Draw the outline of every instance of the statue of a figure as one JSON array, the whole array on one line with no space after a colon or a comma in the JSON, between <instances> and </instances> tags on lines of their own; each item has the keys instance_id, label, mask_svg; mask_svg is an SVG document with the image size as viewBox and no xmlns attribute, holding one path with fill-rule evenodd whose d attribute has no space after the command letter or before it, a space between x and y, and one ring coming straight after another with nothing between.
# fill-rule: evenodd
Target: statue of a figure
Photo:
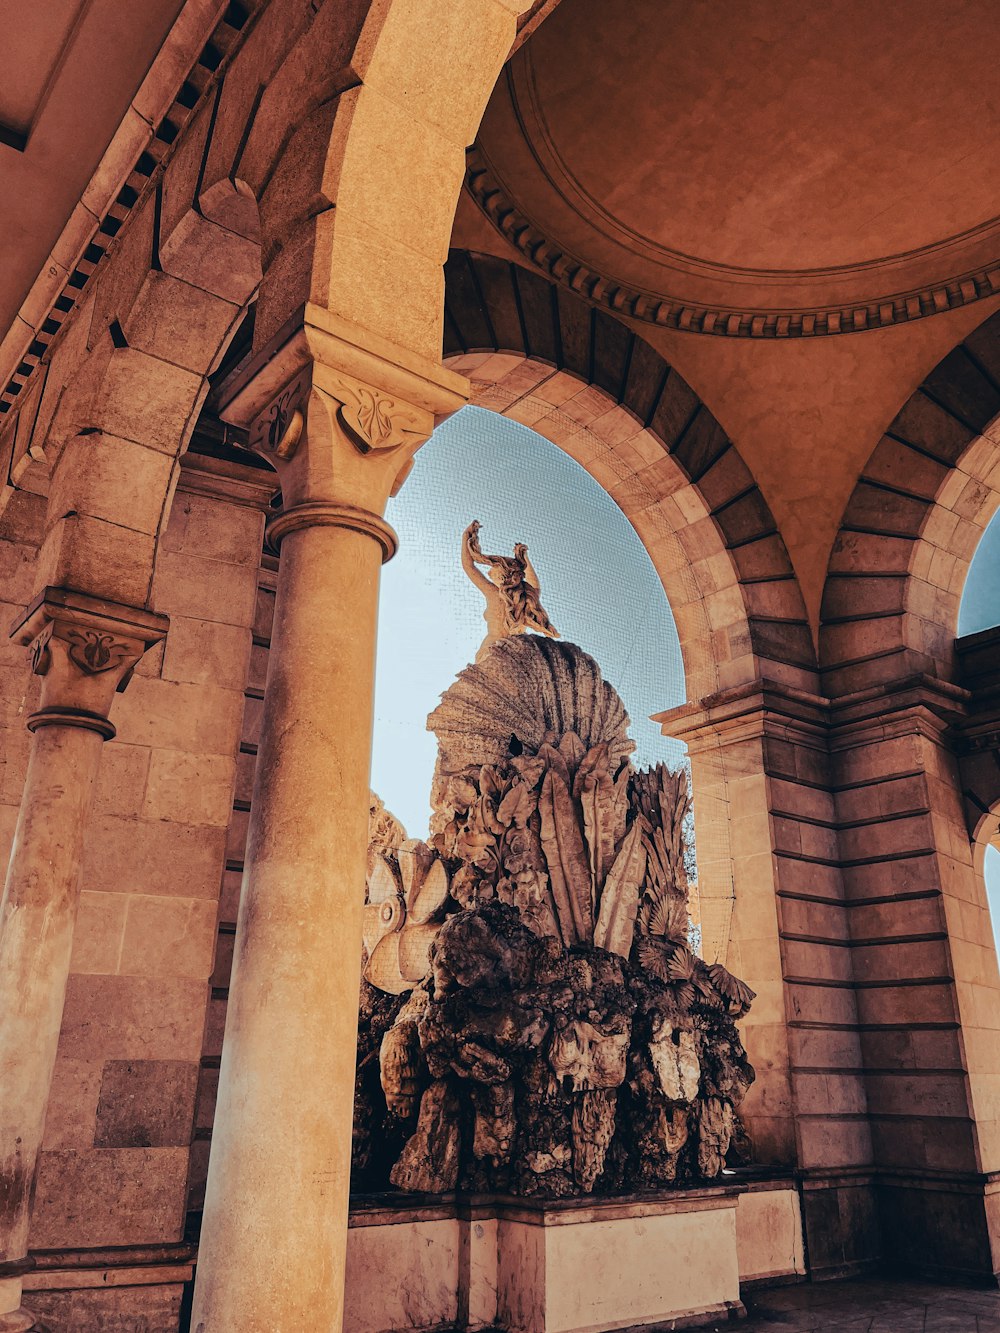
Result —
<instances>
[{"instance_id":1,"label":"statue of a figure","mask_svg":"<svg viewBox=\"0 0 1000 1333\"><path fill-rule=\"evenodd\" d=\"M481 525L477 519L469 525L462 536L462 564L466 573L487 600L484 616L487 626L487 635L480 652L499 639L532 631L554 638L560 637L540 602L538 577L528 557L526 544L515 544L513 557L484 554L481 549L478 535ZM489 571L486 575L479 569L480 565L488 566Z\"/></svg>"}]
</instances>

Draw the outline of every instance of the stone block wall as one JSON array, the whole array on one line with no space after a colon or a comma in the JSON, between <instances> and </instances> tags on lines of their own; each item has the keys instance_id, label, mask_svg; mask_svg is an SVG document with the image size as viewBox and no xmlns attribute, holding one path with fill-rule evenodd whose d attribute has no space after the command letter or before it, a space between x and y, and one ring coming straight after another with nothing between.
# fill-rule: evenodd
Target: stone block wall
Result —
<instances>
[{"instance_id":1,"label":"stone block wall","mask_svg":"<svg viewBox=\"0 0 1000 1333\"><path fill-rule=\"evenodd\" d=\"M267 666L278 561L266 554L256 575L256 594L253 612L251 642L230 815L226 830L224 867L218 904L216 950L199 1067L195 1133L192 1147L188 1207L192 1214L199 1215L203 1206L214 1117L237 918Z\"/></svg>"},{"instance_id":2,"label":"stone block wall","mask_svg":"<svg viewBox=\"0 0 1000 1333\"><path fill-rule=\"evenodd\" d=\"M196 1104L217 934L220 888L231 883L225 869L242 735L267 489L233 500L193 458L185 469L156 561L152 603L171 618L167 641L146 656L111 710L118 737L106 745L86 843L81 897L63 1023L39 1170L30 1244L39 1268L25 1279L26 1295L57 1331L104 1326L100 1319L131 1320L120 1327L175 1331L183 1280L190 1275L191 1248L183 1245ZM24 722L35 686L21 648L2 647L4 767L0 821L7 855L29 747ZM35 590L31 577L42 507L25 499L7 509L0 544L5 589L28 600ZM99 1269L102 1286L126 1284L114 1294L92 1290ZM18 607L2 609L11 620Z\"/></svg>"}]
</instances>

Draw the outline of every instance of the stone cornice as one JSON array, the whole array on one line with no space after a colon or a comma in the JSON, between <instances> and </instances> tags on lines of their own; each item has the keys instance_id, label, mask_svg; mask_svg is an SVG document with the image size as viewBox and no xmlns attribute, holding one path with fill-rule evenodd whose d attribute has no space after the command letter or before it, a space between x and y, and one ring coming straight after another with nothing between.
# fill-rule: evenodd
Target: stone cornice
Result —
<instances>
[{"instance_id":1,"label":"stone cornice","mask_svg":"<svg viewBox=\"0 0 1000 1333\"><path fill-rule=\"evenodd\" d=\"M763 735L765 726L780 725L801 732L804 738L820 743L828 719L829 703L821 697L764 677L759 678L652 716L652 720L661 724L663 734L686 743L692 750L710 748L715 744L732 743Z\"/></svg>"},{"instance_id":2,"label":"stone cornice","mask_svg":"<svg viewBox=\"0 0 1000 1333\"><path fill-rule=\"evenodd\" d=\"M831 700L762 677L652 716L666 735L684 742L694 751L761 736L776 725L799 734L800 742L824 744L826 735L834 748L846 748L870 742L872 735L916 730L935 738L964 735L970 724L966 721L971 697L969 691L943 680L919 673ZM975 748L988 748L992 731ZM992 721L994 732L1000 723Z\"/></svg>"},{"instance_id":3,"label":"stone cornice","mask_svg":"<svg viewBox=\"0 0 1000 1333\"><path fill-rule=\"evenodd\" d=\"M467 152L466 189L492 224L531 264L584 297L619 314L651 325L716 336L759 339L814 337L856 332L910 322L1000 294L1000 242L997 257L960 270L946 280L889 290L860 300L826 305L729 305L704 303L663 292L647 291L602 273L552 240L517 206L493 171L480 148L475 144ZM877 264L858 264L857 274L878 271ZM853 271L846 267L836 270L841 275Z\"/></svg>"},{"instance_id":4,"label":"stone cornice","mask_svg":"<svg viewBox=\"0 0 1000 1333\"><path fill-rule=\"evenodd\" d=\"M164 637L169 626L169 618L162 614L113 602L69 589L45 587L13 622L9 631L10 638L23 645L31 644L48 620L82 625L94 631L136 640L148 647Z\"/></svg>"}]
</instances>

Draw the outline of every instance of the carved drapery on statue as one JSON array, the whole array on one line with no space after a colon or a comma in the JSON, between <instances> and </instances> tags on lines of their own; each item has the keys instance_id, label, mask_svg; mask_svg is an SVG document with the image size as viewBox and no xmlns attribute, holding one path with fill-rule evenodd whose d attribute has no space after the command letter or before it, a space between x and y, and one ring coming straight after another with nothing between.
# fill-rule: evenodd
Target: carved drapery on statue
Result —
<instances>
[{"instance_id":1,"label":"carved drapery on statue","mask_svg":"<svg viewBox=\"0 0 1000 1333\"><path fill-rule=\"evenodd\" d=\"M427 722L438 741L430 843L408 841L377 806L368 886L355 1137L355 1187L441 1192L457 1188L559 1197L596 1191L604 1193L714 1178L721 1170L737 1127L735 1109L753 1078L735 1024L753 1000L753 991L718 964L707 966L690 950L684 827L690 805L685 773L635 769L624 706L592 658L573 644L519 634L486 641L475 664L462 671Z\"/></svg>"}]
</instances>

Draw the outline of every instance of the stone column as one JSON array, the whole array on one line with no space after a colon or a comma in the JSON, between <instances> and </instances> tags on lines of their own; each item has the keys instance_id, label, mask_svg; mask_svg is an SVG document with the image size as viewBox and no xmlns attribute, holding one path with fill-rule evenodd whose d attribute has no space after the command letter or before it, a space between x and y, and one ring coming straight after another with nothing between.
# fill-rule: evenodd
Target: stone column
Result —
<instances>
[{"instance_id":1,"label":"stone column","mask_svg":"<svg viewBox=\"0 0 1000 1333\"><path fill-rule=\"evenodd\" d=\"M305 1329L334 1333L342 1324L367 831L379 565L395 551L395 535L380 515L438 414L450 413L464 401L464 381L437 366L420 366L403 354L311 306L302 327L275 351L266 350L233 387L225 417L250 427L250 446L272 461L282 482L283 508L270 525L268 537L281 559L198 1268L192 1327L200 1333L274 1333Z\"/></svg>"},{"instance_id":2,"label":"stone column","mask_svg":"<svg viewBox=\"0 0 1000 1333\"><path fill-rule=\"evenodd\" d=\"M872 1157L847 906L829 748L829 703L812 692L764 677L662 715L665 732L688 741L692 767L696 838L704 815L729 821L733 904L726 964L759 993L741 1030L758 1077L742 1108L759 1162L798 1166L803 1192L803 1215L812 1272L831 1277L864 1270L878 1253ZM708 863L717 876L726 868Z\"/></svg>"},{"instance_id":3,"label":"stone column","mask_svg":"<svg viewBox=\"0 0 1000 1333\"><path fill-rule=\"evenodd\" d=\"M116 691L124 688L137 660L166 633L166 617L62 589L45 588L11 629L12 638L30 646L32 671L41 678L41 707L26 720L33 741L0 911L0 1333L33 1328L33 1317L20 1307L22 1273L26 1270L28 1234L34 1183L62 1017L79 893L84 833L104 741L116 734L107 717Z\"/></svg>"}]
</instances>

